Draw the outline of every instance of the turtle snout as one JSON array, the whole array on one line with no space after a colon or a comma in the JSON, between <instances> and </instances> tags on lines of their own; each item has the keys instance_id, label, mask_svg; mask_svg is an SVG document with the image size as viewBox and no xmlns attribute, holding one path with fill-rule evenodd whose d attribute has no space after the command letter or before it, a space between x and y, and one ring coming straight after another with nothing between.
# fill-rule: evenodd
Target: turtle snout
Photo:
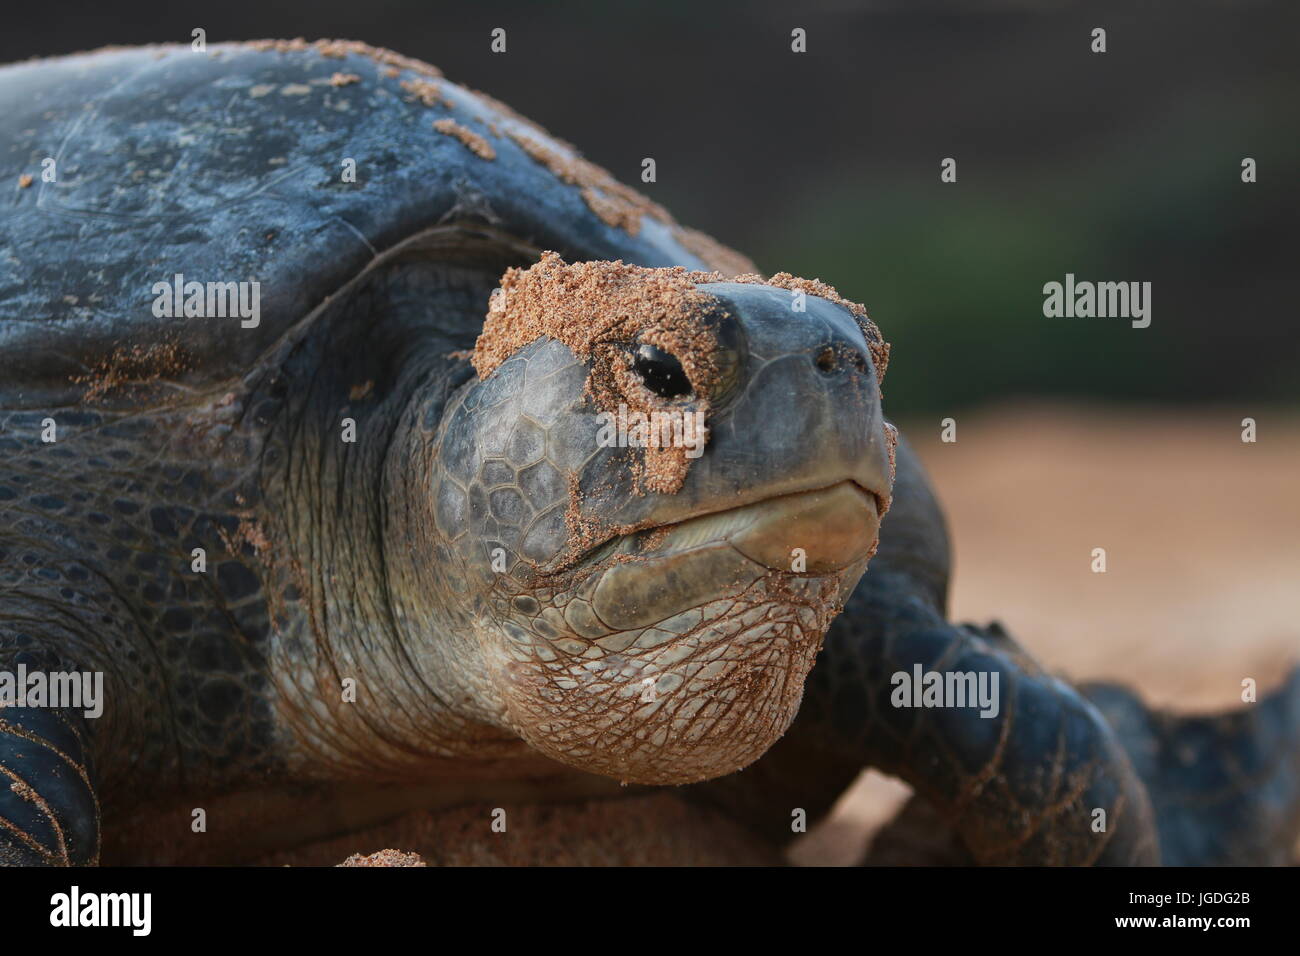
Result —
<instances>
[{"instance_id":1,"label":"turtle snout","mask_svg":"<svg viewBox=\"0 0 1300 956\"><path fill-rule=\"evenodd\" d=\"M706 393L668 401L707 399L708 441L698 459L691 461L681 488L673 493L597 497L603 474L595 461L582 476L582 490L591 492L592 508L580 501L584 517L624 526L661 525L782 495L830 488L848 481L876 499L878 513L886 509L892 488L891 436L884 423L878 379L866 336L851 311L833 301L765 285L721 282L698 286L718 303L712 362L717 371ZM648 389L679 394L690 384L677 375L678 360L666 348L633 347L633 367Z\"/></svg>"}]
</instances>

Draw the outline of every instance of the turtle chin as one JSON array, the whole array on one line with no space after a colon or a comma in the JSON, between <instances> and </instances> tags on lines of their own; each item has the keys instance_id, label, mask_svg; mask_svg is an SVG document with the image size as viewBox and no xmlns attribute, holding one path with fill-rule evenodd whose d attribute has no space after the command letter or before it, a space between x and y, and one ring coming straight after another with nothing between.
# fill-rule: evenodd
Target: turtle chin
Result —
<instances>
[{"instance_id":1,"label":"turtle chin","mask_svg":"<svg viewBox=\"0 0 1300 956\"><path fill-rule=\"evenodd\" d=\"M502 627L498 673L511 725L532 747L565 764L625 781L649 784L686 784L735 772L756 760L785 732L798 710L805 681L830 623L858 581L875 546L879 511L877 498L847 480L827 488L777 497L623 537L563 593L516 595Z\"/></svg>"}]
</instances>

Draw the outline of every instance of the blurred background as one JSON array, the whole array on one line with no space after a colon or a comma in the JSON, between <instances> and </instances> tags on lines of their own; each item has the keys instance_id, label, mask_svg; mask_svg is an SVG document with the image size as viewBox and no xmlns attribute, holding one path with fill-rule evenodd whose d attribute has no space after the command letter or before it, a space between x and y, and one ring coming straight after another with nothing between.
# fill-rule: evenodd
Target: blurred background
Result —
<instances>
[{"instance_id":1,"label":"blurred background","mask_svg":"<svg viewBox=\"0 0 1300 956\"><path fill-rule=\"evenodd\" d=\"M200 25L211 42L262 37L331 36L361 39L431 61L452 79L500 97L624 179L638 184L641 158L656 158L659 182L642 186L681 220L747 252L765 270L820 276L867 306L899 352L887 395L894 415L951 413L993 400L1026 395L1177 403L1242 400L1293 403L1300 392L1300 348L1294 288L1300 203L1300 9L1294 4L1073 4L1020 2L947 6L841 2L710 4L673 0L568 3L315 0L297 5L233 0L190 8L166 0L120 5L97 0L63 0L56 13L9 20L0 39L0 62L119 43L182 42ZM1119 321L1043 319L1041 286L1070 272L1082 278L1153 282L1153 326L1138 333ZM491 54L488 33L497 25L507 29L508 53ZM1242 184L1239 163L1248 155L1260 164L1257 184ZM1108 53L1090 53L1090 30L1107 29ZM958 183L940 183L939 163L956 158ZM790 31L807 30L808 53L790 52Z\"/></svg>"},{"instance_id":2,"label":"blurred background","mask_svg":"<svg viewBox=\"0 0 1300 956\"><path fill-rule=\"evenodd\" d=\"M953 527L955 617L998 618L1046 665L1069 676L1119 678L1179 711L1232 706L1245 676L1270 687L1300 655L1300 342L1296 279L1300 250L1300 8L1296 4L862 3L534 2L432 3L425 0L317 0L297 6L229 0L190 12L168 0L114 6L98 0L64 0L48 12L8 20L0 41L0 61L120 44L185 41L200 26L209 40L304 36L357 38L436 63L451 79L499 97L699 228L752 256L762 269L823 278L866 306L895 349L885 387L887 411L905 427L931 470ZM1080 279L1152 282L1152 325L1138 331L1125 320L1044 318L1042 286L1071 272ZM802 852L805 863L847 860L906 793L896 784L868 776ZM641 158L656 159L658 182L639 183ZM492 28L507 29L507 54L489 52ZM807 54L790 52L792 28L807 30ZM1090 52L1092 28L1107 29L1107 53ZM1241 442L1242 418L1258 421L1258 443ZM1107 574L1091 572L1092 548L1107 549ZM957 159L957 183L939 181L943 158ZM1242 184L1242 158L1257 160L1258 182ZM941 419L957 421L957 442L939 441Z\"/></svg>"}]
</instances>

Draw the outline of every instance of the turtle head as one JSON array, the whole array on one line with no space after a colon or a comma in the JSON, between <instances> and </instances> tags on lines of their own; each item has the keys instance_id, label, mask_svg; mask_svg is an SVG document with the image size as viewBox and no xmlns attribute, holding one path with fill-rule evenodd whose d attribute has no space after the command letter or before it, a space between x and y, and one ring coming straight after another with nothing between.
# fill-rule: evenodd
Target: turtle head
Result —
<instances>
[{"instance_id":1,"label":"turtle head","mask_svg":"<svg viewBox=\"0 0 1300 956\"><path fill-rule=\"evenodd\" d=\"M726 774L750 764L781 736L793 718L826 629L867 566L892 486L892 430L882 419L871 325L838 301L760 283L719 281L716 276L588 263L605 269L598 282L577 282L572 275L533 276L539 287L503 282L474 358L481 374L452 397L432 446L428 528L443 583L454 581L459 626L473 631L501 722L547 756L587 771L642 783L687 783ZM610 292L613 275L626 283L630 299ZM668 279L674 294L650 280Z\"/></svg>"}]
</instances>

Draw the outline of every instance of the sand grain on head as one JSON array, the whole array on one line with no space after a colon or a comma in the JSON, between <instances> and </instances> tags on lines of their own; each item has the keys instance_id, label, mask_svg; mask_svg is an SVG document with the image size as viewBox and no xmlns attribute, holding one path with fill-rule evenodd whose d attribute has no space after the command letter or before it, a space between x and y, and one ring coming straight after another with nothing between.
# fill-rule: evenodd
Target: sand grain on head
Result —
<instances>
[{"instance_id":1,"label":"sand grain on head","mask_svg":"<svg viewBox=\"0 0 1300 956\"><path fill-rule=\"evenodd\" d=\"M438 119L433 124L433 128L439 132L457 139L480 158L487 160L494 160L497 156L495 150L485 138L453 120L449 118Z\"/></svg>"},{"instance_id":2,"label":"sand grain on head","mask_svg":"<svg viewBox=\"0 0 1300 956\"><path fill-rule=\"evenodd\" d=\"M484 329L476 343L473 363L481 378L486 378L516 350L544 336L560 341L591 366L586 389L597 408L616 414L620 405L646 415L667 409L708 414L708 392L718 375L714 357L716 343L713 330L702 318L719 307L716 299L697 288L699 283L720 280L718 273L691 272L682 268L652 269L605 261L566 264L558 254L547 252L530 268L508 270L492 297ZM677 357L696 397L690 408L664 400L647 389L633 370L630 346L640 343L653 345ZM673 494L681 487L689 461L686 447L648 447L632 462L637 489Z\"/></svg>"}]
</instances>

